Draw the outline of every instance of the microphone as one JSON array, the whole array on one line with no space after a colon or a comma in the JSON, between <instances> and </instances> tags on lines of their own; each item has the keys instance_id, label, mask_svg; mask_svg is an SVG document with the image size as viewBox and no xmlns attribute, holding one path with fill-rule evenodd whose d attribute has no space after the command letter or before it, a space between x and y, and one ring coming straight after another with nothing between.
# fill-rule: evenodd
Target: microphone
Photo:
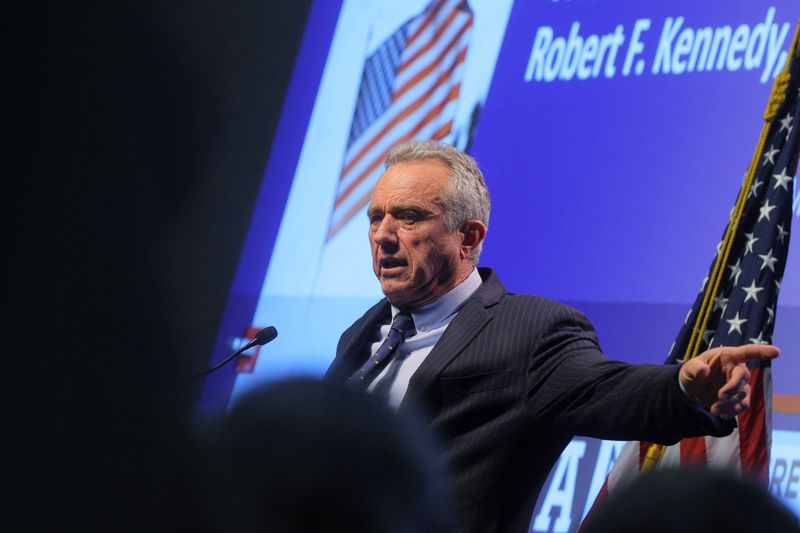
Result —
<instances>
[{"instance_id":1,"label":"microphone","mask_svg":"<svg viewBox=\"0 0 800 533\"><path fill-rule=\"evenodd\" d=\"M209 368L201 373L201 376L206 375L220 368L232 360L245 351L257 345L264 345L270 342L276 338L278 334L277 329L273 326L269 326L255 333L255 338L245 345L241 347L215 366Z\"/></svg>"},{"instance_id":2,"label":"microphone","mask_svg":"<svg viewBox=\"0 0 800 533\"><path fill-rule=\"evenodd\" d=\"M250 342L247 346L250 347L257 345L264 345L270 342L276 338L278 334L277 329L273 326L269 326L256 333L254 340Z\"/></svg>"}]
</instances>

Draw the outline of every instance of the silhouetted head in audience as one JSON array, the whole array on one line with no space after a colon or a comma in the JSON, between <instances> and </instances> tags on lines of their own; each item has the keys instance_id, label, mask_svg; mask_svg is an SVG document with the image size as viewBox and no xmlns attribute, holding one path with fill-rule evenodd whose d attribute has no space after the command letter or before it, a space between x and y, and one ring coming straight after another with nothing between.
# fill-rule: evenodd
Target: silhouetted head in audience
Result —
<instances>
[{"instance_id":1,"label":"silhouetted head in audience","mask_svg":"<svg viewBox=\"0 0 800 533\"><path fill-rule=\"evenodd\" d=\"M797 518L765 490L741 478L722 472L703 469L671 469L656 471L642 476L613 496L589 518L581 529L582 533L620 533L717 532L787 533L800 531Z\"/></svg>"},{"instance_id":2,"label":"silhouetted head in audience","mask_svg":"<svg viewBox=\"0 0 800 533\"><path fill-rule=\"evenodd\" d=\"M209 441L210 461L215 467L210 479L209 500L218 502L220 526L240 531L301 532L305 531L396 532L441 531L447 529L440 486L441 472L435 462L431 444L416 420L400 416L373 397L328 383L307 379L296 379L273 384L246 396L237 404L228 418L214 427Z\"/></svg>"}]
</instances>

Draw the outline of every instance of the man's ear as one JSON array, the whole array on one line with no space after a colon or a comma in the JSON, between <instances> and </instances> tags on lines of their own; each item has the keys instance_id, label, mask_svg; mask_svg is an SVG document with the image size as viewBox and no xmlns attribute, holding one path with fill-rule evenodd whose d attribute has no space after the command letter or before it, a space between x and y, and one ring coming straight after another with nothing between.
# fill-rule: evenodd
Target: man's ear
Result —
<instances>
[{"instance_id":1,"label":"man's ear","mask_svg":"<svg viewBox=\"0 0 800 533\"><path fill-rule=\"evenodd\" d=\"M480 220L467 220L461 228L462 238L461 248L462 258L472 257L471 256L473 252L484 240L487 230L486 226Z\"/></svg>"}]
</instances>

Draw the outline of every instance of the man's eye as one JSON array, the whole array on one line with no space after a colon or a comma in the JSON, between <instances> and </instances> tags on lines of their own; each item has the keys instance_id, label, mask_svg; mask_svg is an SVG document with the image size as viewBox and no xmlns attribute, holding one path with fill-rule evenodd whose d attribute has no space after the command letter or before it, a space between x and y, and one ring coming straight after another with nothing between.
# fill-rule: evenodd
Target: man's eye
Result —
<instances>
[{"instance_id":1,"label":"man's eye","mask_svg":"<svg viewBox=\"0 0 800 533\"><path fill-rule=\"evenodd\" d=\"M371 215L370 217L369 215L369 220L370 224L374 224L378 223L382 220L382 216L378 215Z\"/></svg>"},{"instance_id":2,"label":"man's eye","mask_svg":"<svg viewBox=\"0 0 800 533\"><path fill-rule=\"evenodd\" d=\"M408 223L412 223L416 222L420 220L420 218L416 213L410 212L405 212L407 213L402 213L400 217L399 218L404 222Z\"/></svg>"}]
</instances>

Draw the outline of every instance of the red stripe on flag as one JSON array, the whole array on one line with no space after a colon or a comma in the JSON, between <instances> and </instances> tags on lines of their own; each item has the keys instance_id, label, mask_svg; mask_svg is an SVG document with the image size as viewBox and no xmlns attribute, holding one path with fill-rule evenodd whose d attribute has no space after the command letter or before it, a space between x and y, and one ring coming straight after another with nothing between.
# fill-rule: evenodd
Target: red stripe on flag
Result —
<instances>
[{"instance_id":1,"label":"red stripe on flag","mask_svg":"<svg viewBox=\"0 0 800 533\"><path fill-rule=\"evenodd\" d=\"M705 437L696 437L694 438L686 438L680 441L680 467L695 466L707 466L707 450L705 441Z\"/></svg>"},{"instance_id":2,"label":"red stripe on flag","mask_svg":"<svg viewBox=\"0 0 800 533\"><path fill-rule=\"evenodd\" d=\"M411 45L432 22L444 6L446 2L441 0L430 12L426 18L413 34L410 35L406 41L406 46Z\"/></svg>"},{"instance_id":3,"label":"red stripe on flag","mask_svg":"<svg viewBox=\"0 0 800 533\"><path fill-rule=\"evenodd\" d=\"M428 76L441 62L444 58L457 44L467 30L471 28L472 24L471 18L454 36L438 56L434 59L429 64L410 79L400 88L396 91L392 98L393 102L398 100L404 94L421 80ZM462 53L466 54L466 47Z\"/></svg>"},{"instance_id":4,"label":"red stripe on flag","mask_svg":"<svg viewBox=\"0 0 800 533\"><path fill-rule=\"evenodd\" d=\"M450 120L439 128L438 130L431 135L431 139L437 141L444 137L452 131L453 122L454 121Z\"/></svg>"},{"instance_id":5,"label":"red stripe on flag","mask_svg":"<svg viewBox=\"0 0 800 533\"><path fill-rule=\"evenodd\" d=\"M453 9L444 21L441 26L438 27L428 42L424 44L421 48L405 59L397 70L398 73L402 72L410 66L411 64L422 56L436 44L453 21L458 14L458 9Z\"/></svg>"},{"instance_id":6,"label":"red stripe on flag","mask_svg":"<svg viewBox=\"0 0 800 533\"><path fill-rule=\"evenodd\" d=\"M769 451L767 444L766 423L765 386L764 382L765 374L761 368L751 369L751 403L750 408L738 417L742 473L766 484L768 479Z\"/></svg>"},{"instance_id":7,"label":"red stripe on flag","mask_svg":"<svg viewBox=\"0 0 800 533\"><path fill-rule=\"evenodd\" d=\"M399 144L410 139L440 114L442 109L451 101L457 98L460 91L460 84L455 85L441 102L429 110L423 119L407 133L399 138L394 144ZM391 145L375 157L366 170L361 173L356 180L353 181L340 196L335 203L335 207L341 206L342 201L376 169L381 165L386 155L391 148Z\"/></svg>"},{"instance_id":8,"label":"red stripe on flag","mask_svg":"<svg viewBox=\"0 0 800 533\"><path fill-rule=\"evenodd\" d=\"M441 25L435 32L431 39L411 56L401 63L398 72L402 72L404 70L412 63L429 50L438 40L458 14L458 9L454 8L448 15L444 22Z\"/></svg>"},{"instance_id":9,"label":"red stripe on flag","mask_svg":"<svg viewBox=\"0 0 800 533\"><path fill-rule=\"evenodd\" d=\"M644 441L640 441L639 446L639 468L640 472L644 462L645 458L647 454L648 450L652 444Z\"/></svg>"},{"instance_id":10,"label":"red stripe on flag","mask_svg":"<svg viewBox=\"0 0 800 533\"><path fill-rule=\"evenodd\" d=\"M372 138L346 165L342 172L342 178L398 123L412 114L424 104L432 94L448 80L453 72L464 60L466 56L466 48L460 52L451 66L439 76L436 83L432 86L415 101L401 111L378 132ZM375 167L375 161L339 194L334 204L334 208L338 207ZM377 160L379 165L388 150L387 148Z\"/></svg>"},{"instance_id":11,"label":"red stripe on flag","mask_svg":"<svg viewBox=\"0 0 800 533\"><path fill-rule=\"evenodd\" d=\"M458 97L460 90L460 84L454 86L445 98L433 108L429 112L413 129L398 139L397 144L409 140L438 116L443 108L449 103ZM337 221L331 227L328 234L328 241L332 238L338 230L368 202L373 191L371 190L365 194ZM359 177L359 183L380 165L391 147L385 150L373 161L368 170ZM451 120L436 132L437 133L443 129L453 126Z\"/></svg>"}]
</instances>

